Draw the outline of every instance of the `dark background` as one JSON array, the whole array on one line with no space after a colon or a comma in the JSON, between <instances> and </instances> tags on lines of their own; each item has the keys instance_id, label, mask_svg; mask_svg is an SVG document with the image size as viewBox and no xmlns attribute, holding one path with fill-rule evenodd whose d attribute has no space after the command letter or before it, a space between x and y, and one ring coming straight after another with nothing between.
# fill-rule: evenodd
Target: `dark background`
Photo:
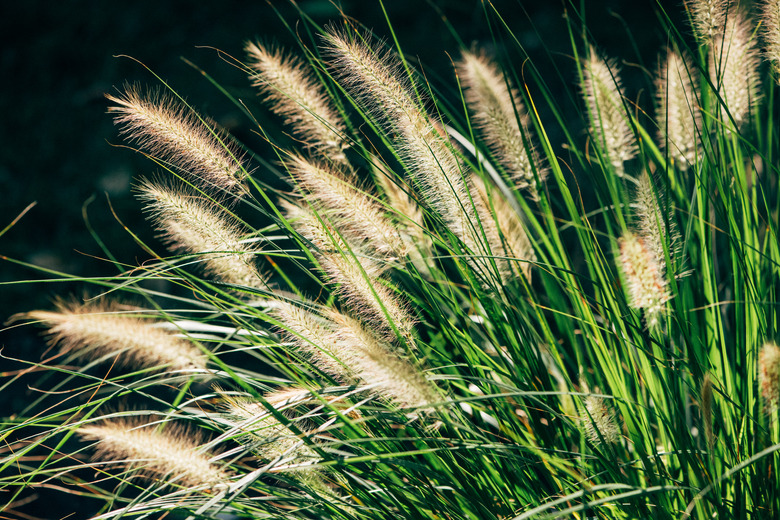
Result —
<instances>
[{"instance_id":1,"label":"dark background","mask_svg":"<svg viewBox=\"0 0 780 520\"><path fill-rule=\"evenodd\" d=\"M108 114L104 95L127 83L156 84L155 80L139 63L114 55L131 55L159 74L199 109L252 145L251 123L205 79L179 58L183 56L202 67L240 97L254 103L254 94L244 74L223 61L215 51L196 46L211 46L242 59L244 41L255 38L274 39L292 46L292 39L269 4L279 9L292 23L297 17L286 1L128 1L73 0L1 2L0 13L0 230L33 201L38 204L10 231L0 238L0 256L79 276L103 276L117 273L88 231L82 215L86 202L91 225L120 261L136 266L147 258L114 217L110 208L134 232L153 243L154 239L131 192L133 177L153 173L155 165L132 151L111 145L122 144ZM451 79L449 55L457 55L458 46L441 18L446 15L466 43L491 40L479 0L389 0L386 7L403 48L412 57L418 57L428 73ZM647 84L640 67L653 68L666 37L657 24L656 2L648 0L588 0L587 5L588 26L603 52L624 59L626 91L637 97ZM576 79L561 1L526 0L522 2L501 0L494 2L543 74L571 117L573 132L582 132L576 109L565 97ZM4 284L11 281L41 279L47 275L0 258L0 324L13 313L49 307L55 295L79 294L84 286L77 283L46 283ZM2 355L39 361L46 345L32 327L16 327L0 332ZM382 36L388 36L387 24L376 0L343 0L343 10ZM0 417L14 414L29 400L30 392L24 379L0 391ZM321 24L337 17L338 10L324 0L302 0L299 5ZM26 509L30 514L60 518L69 512L67 505L40 502ZM0 357L0 373L6 381L20 365ZM673 20L685 20L680 2L663 2ZM547 50L564 76L560 79L551 67Z\"/></svg>"}]
</instances>

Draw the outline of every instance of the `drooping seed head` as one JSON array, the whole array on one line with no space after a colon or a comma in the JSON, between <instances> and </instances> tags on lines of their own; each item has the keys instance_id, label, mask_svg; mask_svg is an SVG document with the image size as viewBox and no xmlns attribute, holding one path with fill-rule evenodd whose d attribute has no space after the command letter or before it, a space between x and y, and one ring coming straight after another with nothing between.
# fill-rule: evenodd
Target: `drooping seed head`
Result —
<instances>
[{"instance_id":1,"label":"drooping seed head","mask_svg":"<svg viewBox=\"0 0 780 520\"><path fill-rule=\"evenodd\" d=\"M196 183L212 190L215 194L224 193L236 195L244 191L242 182L247 175L241 159L241 154L225 132L220 129L212 122L200 116L182 103L170 97L156 93L141 94L136 87L128 87L118 96L106 95L115 105L109 108L109 113L115 114L115 123L121 127L120 133L147 153L174 166L186 174Z\"/></svg>"},{"instance_id":2,"label":"drooping seed head","mask_svg":"<svg viewBox=\"0 0 780 520\"><path fill-rule=\"evenodd\" d=\"M249 65L253 72L250 76L254 85L259 88L264 96L263 100L273 112L283 117L285 122L302 141L305 147L315 151L319 157L347 167L348 163L344 151L349 146L345 140L346 126L343 117L334 106L322 84L311 68L298 58L285 53L280 49L249 42L245 49L250 59Z\"/></svg>"},{"instance_id":3,"label":"drooping seed head","mask_svg":"<svg viewBox=\"0 0 780 520\"><path fill-rule=\"evenodd\" d=\"M172 485L192 488L199 487L211 488L224 483L229 479L229 474L211 462L208 457L199 447L202 438L192 431L177 425L169 424L161 431L158 424L145 424L138 420L120 419L81 427L77 431L84 440L97 441L95 448L95 458L119 463L139 472L149 478L164 481Z\"/></svg>"},{"instance_id":4,"label":"drooping seed head","mask_svg":"<svg viewBox=\"0 0 780 520\"><path fill-rule=\"evenodd\" d=\"M33 311L24 316L44 323L48 328L51 343L59 345L63 352L96 358L116 353L119 365L134 367L165 368L172 370L205 369L206 357L195 343L155 326L162 322L144 317L138 309L116 303L92 303L86 304L59 302L57 311Z\"/></svg>"},{"instance_id":5,"label":"drooping seed head","mask_svg":"<svg viewBox=\"0 0 780 520\"><path fill-rule=\"evenodd\" d=\"M240 224L226 212L217 209L217 205L200 197L156 183L147 181L140 185L138 191L140 200L144 201L146 210L165 240L174 251L201 255L201 264L206 272L214 276L220 281L241 286L262 289L266 287L266 282L255 266L254 261L256 249L243 240L245 233Z\"/></svg>"},{"instance_id":6,"label":"drooping seed head","mask_svg":"<svg viewBox=\"0 0 780 520\"><path fill-rule=\"evenodd\" d=\"M532 193L536 193L536 175L542 181L546 172L541 170L530 137L528 117L520 95L498 68L495 63L484 55L471 52L463 52L461 59L456 65L460 82L464 89L465 99L474 119L475 125L480 131L485 141L499 162L520 188L530 188Z\"/></svg>"},{"instance_id":7,"label":"drooping seed head","mask_svg":"<svg viewBox=\"0 0 780 520\"><path fill-rule=\"evenodd\" d=\"M313 162L300 156L292 155L285 162L288 170L298 183L299 188L307 194L309 199L331 219L340 231L351 238L350 243L363 244L370 250L380 255L398 258L406 255L406 246L403 242L399 233L378 201L354 184L341 172L337 169Z\"/></svg>"}]
</instances>

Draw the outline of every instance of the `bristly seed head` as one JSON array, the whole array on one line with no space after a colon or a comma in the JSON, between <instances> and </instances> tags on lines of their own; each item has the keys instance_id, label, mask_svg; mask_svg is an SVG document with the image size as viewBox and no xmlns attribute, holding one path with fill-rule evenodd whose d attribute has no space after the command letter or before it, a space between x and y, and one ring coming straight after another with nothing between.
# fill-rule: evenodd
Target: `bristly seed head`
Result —
<instances>
[{"instance_id":1,"label":"bristly seed head","mask_svg":"<svg viewBox=\"0 0 780 520\"><path fill-rule=\"evenodd\" d=\"M476 127L480 130L485 141L499 162L520 188L528 188L532 194L536 194L536 176L543 180L546 172L540 169L538 160L530 138L528 117L519 92L515 90L495 64L484 55L471 52L463 52L462 58L456 65L459 78L464 90L466 103L473 115Z\"/></svg>"},{"instance_id":2,"label":"bristly seed head","mask_svg":"<svg viewBox=\"0 0 780 520\"><path fill-rule=\"evenodd\" d=\"M173 250L194 254L202 254L202 264L206 272L215 276L222 282L258 289L263 289L267 286L263 276L257 271L253 260L257 250L243 241L244 231L239 223L225 212L217 209L218 205L212 201L210 203L201 197L189 194L180 189L175 189L156 183L145 181L138 189L139 197L145 204L145 209L150 215L164 239Z\"/></svg>"},{"instance_id":3,"label":"bristly seed head","mask_svg":"<svg viewBox=\"0 0 780 520\"><path fill-rule=\"evenodd\" d=\"M716 100L719 117L728 130L733 126L738 130L749 120L752 107L760 97L759 56L753 37L754 28L746 14L737 8L729 9L724 29L714 37L710 50L709 62L710 78L722 100Z\"/></svg>"},{"instance_id":4,"label":"bristly seed head","mask_svg":"<svg viewBox=\"0 0 780 520\"><path fill-rule=\"evenodd\" d=\"M201 439L191 431L178 425L170 424L166 426L164 431L159 431L159 424L147 425L137 420L121 419L81 427L77 431L83 439L97 441L95 458L120 463L138 471L149 478L160 480L175 486L212 488L227 481L230 475L211 462L207 456L198 448Z\"/></svg>"},{"instance_id":5,"label":"bristly seed head","mask_svg":"<svg viewBox=\"0 0 780 520\"><path fill-rule=\"evenodd\" d=\"M249 66L253 72L250 76L254 85L264 94L264 100L273 112L283 117L286 124L292 128L293 132L303 139L304 146L316 151L318 158L325 159L344 166L349 166L344 151L349 146L344 137L347 129L343 117L333 105L321 82L315 75L313 70L298 58L284 53L279 49L266 47L258 43L248 43L245 49L250 59Z\"/></svg>"},{"instance_id":6,"label":"bristly seed head","mask_svg":"<svg viewBox=\"0 0 780 520\"><path fill-rule=\"evenodd\" d=\"M780 0L766 0L763 9L761 19L763 30L762 32L765 50L764 54L765 58L769 61L775 74L776 80L780 83Z\"/></svg>"},{"instance_id":7,"label":"bristly seed head","mask_svg":"<svg viewBox=\"0 0 780 520\"><path fill-rule=\"evenodd\" d=\"M636 309L644 309L646 324L649 330L655 330L659 328L666 309L666 304L671 298L668 288L668 282L664 274L665 270L663 260L658 258L646 240L628 231L620 241L620 264L625 277L630 306Z\"/></svg>"},{"instance_id":8,"label":"bristly seed head","mask_svg":"<svg viewBox=\"0 0 780 520\"><path fill-rule=\"evenodd\" d=\"M242 181L248 176L241 160L241 154L225 132L217 127L213 122L200 116L185 105L169 96L156 93L140 94L137 88L128 86L120 96L106 95L116 105L109 108L109 113L115 114L115 123L121 127L120 133L147 153L176 167L189 176L197 184L209 189L217 195L222 194L237 195L245 191Z\"/></svg>"},{"instance_id":9,"label":"bristly seed head","mask_svg":"<svg viewBox=\"0 0 780 520\"><path fill-rule=\"evenodd\" d=\"M591 134L619 177L625 174L624 162L634 158L638 152L638 147L624 106L618 67L614 60L604 60L599 57L595 49L591 47L588 58L584 65L584 81L582 88L587 105Z\"/></svg>"},{"instance_id":10,"label":"bristly seed head","mask_svg":"<svg viewBox=\"0 0 780 520\"><path fill-rule=\"evenodd\" d=\"M603 398L590 395L585 398L586 413L582 418L585 433L590 442L597 445L605 442L610 444L617 443L620 439L620 428L613 411L607 404Z\"/></svg>"},{"instance_id":11,"label":"bristly seed head","mask_svg":"<svg viewBox=\"0 0 780 520\"><path fill-rule=\"evenodd\" d=\"M118 354L117 360L120 365L135 367L166 367L171 370L205 369L206 357L195 343L153 326L161 322L140 316L139 309L114 303L97 303L85 304L60 302L57 311L33 311L23 316L41 321L47 325L52 344L59 344L63 352L73 353L82 356L99 357L114 353Z\"/></svg>"},{"instance_id":12,"label":"bristly seed head","mask_svg":"<svg viewBox=\"0 0 780 520\"><path fill-rule=\"evenodd\" d=\"M656 80L656 94L658 102L656 109L656 121L659 127L659 140L667 149L670 157L674 159L681 170L685 170L700 157L700 134L703 130L701 114L697 94L699 90L697 77L698 73L688 55L680 55L669 47L664 61L659 68L658 76Z\"/></svg>"}]
</instances>

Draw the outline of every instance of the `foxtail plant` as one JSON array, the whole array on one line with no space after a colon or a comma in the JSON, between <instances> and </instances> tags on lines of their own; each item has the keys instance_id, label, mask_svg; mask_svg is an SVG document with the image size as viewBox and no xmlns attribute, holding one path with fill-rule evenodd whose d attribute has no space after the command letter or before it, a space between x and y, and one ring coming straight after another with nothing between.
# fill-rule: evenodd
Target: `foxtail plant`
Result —
<instances>
[{"instance_id":1,"label":"foxtail plant","mask_svg":"<svg viewBox=\"0 0 780 520\"><path fill-rule=\"evenodd\" d=\"M603 59L574 5L566 10L573 57L559 77L580 80L568 97L555 93L533 64L544 57L524 50L501 14L485 3L495 57L477 48L448 49L456 62L445 78L412 64L395 41L391 46L347 17L323 29L305 15L295 26L301 53L272 44L247 43L246 86L218 87L256 122L279 118L285 134L276 136L269 125L254 129L264 143L238 143L172 91L148 95L134 87L108 98L121 134L165 171L136 183L136 192L169 255L133 235L149 258L123 265L115 278L81 278L96 289L86 300L20 314L14 319L39 324L59 351L15 376L4 387L42 371L39 396L4 420L0 490L11 515L47 487L86 495L93 518L330 518L334 519L743 518L780 516L780 423L777 409L780 398L780 249L775 86L758 60L756 34L765 38L768 59L776 65L777 7L768 0L759 23L737 1L687 0L691 29L663 26L670 36L655 68L630 67L636 56ZM655 70L653 96L633 90L644 70ZM236 94L252 86L258 100Z\"/></svg>"}]
</instances>

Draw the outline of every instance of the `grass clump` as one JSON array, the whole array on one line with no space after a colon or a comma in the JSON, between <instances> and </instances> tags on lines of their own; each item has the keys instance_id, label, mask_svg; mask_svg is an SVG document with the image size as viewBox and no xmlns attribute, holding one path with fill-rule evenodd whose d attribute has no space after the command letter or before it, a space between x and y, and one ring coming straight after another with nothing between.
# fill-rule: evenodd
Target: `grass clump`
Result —
<instances>
[{"instance_id":1,"label":"grass clump","mask_svg":"<svg viewBox=\"0 0 780 520\"><path fill-rule=\"evenodd\" d=\"M171 93L142 96L136 87L109 99L121 133L164 171L138 182L138 197L171 254L141 242L149 258L139 265L122 266L116 278L94 280L90 300L17 316L42 326L60 352L29 367L43 372L40 397L4 421L2 434L8 445L0 471L6 509L13 512L37 486L50 485L87 496L97 504L94 518L331 518L335 519L744 518L780 516L778 294L780 193L777 182L774 83L759 58L760 37L774 53L778 23L770 1L758 20L736 2L689 1L690 27L673 27L661 10L658 19L670 36L651 78L654 94L633 99L624 77L639 73L600 53L574 5L567 10L573 57L562 74L580 81L568 94L579 106L578 133L500 13L485 5L499 54L463 48L448 77L431 80L402 53L347 17L324 29L301 12L299 50L253 42L246 45L246 81L258 90L258 107L231 96L245 110L278 118L294 141L258 128L273 155L262 159ZM281 184L254 161L283 171Z\"/></svg>"}]
</instances>

